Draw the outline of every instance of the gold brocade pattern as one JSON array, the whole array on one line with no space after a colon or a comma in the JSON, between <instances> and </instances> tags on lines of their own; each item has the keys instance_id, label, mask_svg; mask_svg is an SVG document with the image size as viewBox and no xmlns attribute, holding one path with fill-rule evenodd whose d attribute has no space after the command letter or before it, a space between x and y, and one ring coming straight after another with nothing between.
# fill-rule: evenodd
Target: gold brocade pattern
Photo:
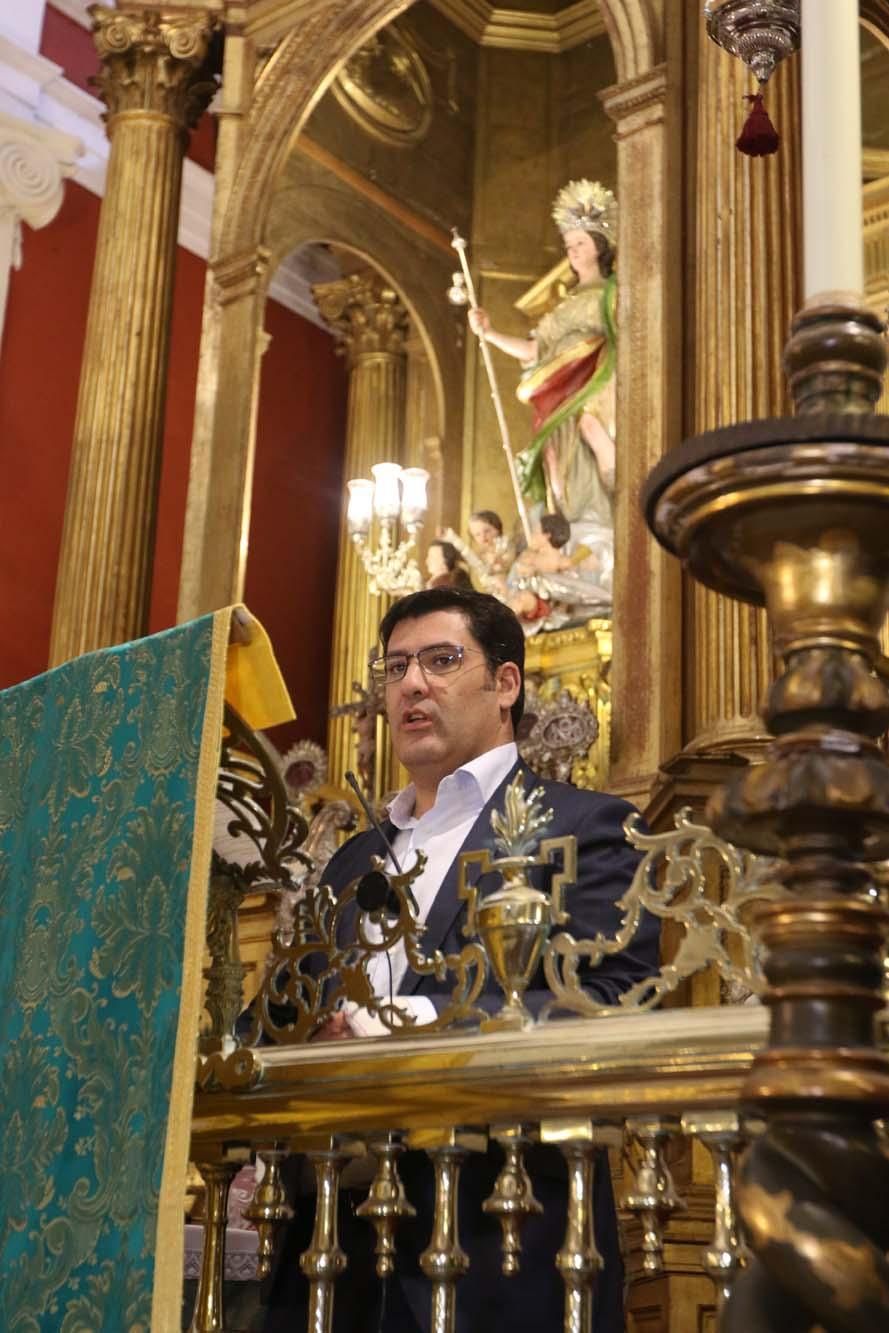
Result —
<instances>
[{"instance_id":1,"label":"gold brocade pattern","mask_svg":"<svg viewBox=\"0 0 889 1333\"><path fill-rule=\"evenodd\" d=\"M221 715L221 687L219 618L209 617L163 635L79 659L0 695L0 914L5 936L0 961L0 1002L4 1018L0 1097L4 1110L0 1144L0 1327L53 1333L146 1332L151 1325L159 1196L166 1168L174 1057L179 1065L179 1024L188 1006L182 989L191 874L199 871L195 829L208 752L215 768Z\"/></svg>"}]
</instances>

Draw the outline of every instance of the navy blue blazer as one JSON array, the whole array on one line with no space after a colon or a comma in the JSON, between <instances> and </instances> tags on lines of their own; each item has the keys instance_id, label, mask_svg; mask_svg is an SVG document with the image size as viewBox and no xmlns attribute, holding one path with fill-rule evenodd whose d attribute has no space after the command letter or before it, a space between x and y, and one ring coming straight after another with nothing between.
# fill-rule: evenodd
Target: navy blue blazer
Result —
<instances>
[{"instance_id":1,"label":"navy blue blazer","mask_svg":"<svg viewBox=\"0 0 889 1333\"><path fill-rule=\"evenodd\" d=\"M577 939L616 934L621 920L615 904L630 883L641 855L624 839L623 822L634 808L620 798L538 778L520 759L495 791L464 840L460 852L488 848L496 856L490 821L493 810L502 808L507 787L519 770L525 775L525 788L543 787L545 807L553 809L553 819L544 837L575 836L577 843L577 880L564 894L569 921L565 928ZM626 951L604 959L595 970L580 971L581 981L592 997L605 1004L615 1003L620 993L657 970L659 929L657 920L646 912L634 940ZM468 942L461 929L466 919L466 903L457 897L458 857L454 857L429 911L421 944L424 952L457 953ZM322 880L337 893L371 867L371 856L386 856L386 845L374 829L353 836L330 860ZM397 993L427 996L441 1008L450 990L450 982L406 971ZM540 969L530 983L525 999L533 1014L551 997ZM494 1012L503 1001L495 978L490 974L478 1005ZM354 912L343 912L341 940L354 939ZM531 876L537 887L546 888L546 871L536 868ZM491 883L480 882L481 894L498 886L497 876L490 876ZM391 841L398 832L388 820L381 826Z\"/></svg>"},{"instance_id":2,"label":"navy blue blazer","mask_svg":"<svg viewBox=\"0 0 889 1333\"><path fill-rule=\"evenodd\" d=\"M525 1329L556 1333L561 1327L565 1291L554 1260L565 1233L567 1187L565 1163L556 1147L537 1144L525 1156L542 1212L525 1223L520 1272L506 1279L500 1272L500 1228L496 1220L483 1212L482 1203L492 1190L503 1156L494 1144L483 1154L473 1154L462 1170L459 1195L459 1238L470 1259L469 1273L457 1283L457 1333L512 1333ZM374 1273L373 1230L354 1214L357 1201L341 1191L339 1211L340 1240L349 1257L349 1266L336 1288L334 1333L428 1333L430 1288L419 1268L419 1257L430 1236L434 1206L434 1178L427 1155L410 1150L400 1161L401 1176L417 1216L403 1223L398 1231L396 1269L384 1295ZM502 805L507 785L521 767L528 786L541 786L555 817L545 836L575 835L579 863L576 884L566 890L567 928L577 938L616 932L620 918L615 906L631 880L640 856L625 840L622 824L632 807L618 798L539 779L521 761L507 775L468 833L461 850L493 849L490 813ZM596 1242L605 1263L594 1289L595 1333L623 1333L623 1270L607 1156L600 1152L595 1170L594 1219ZM312 1210L302 1205L288 1227L267 1296L265 1333L289 1333L303 1326L309 1291L298 1267L298 1256L311 1242ZM627 987L658 969L658 923L647 914L630 948L580 976L593 997L609 1004ZM445 875L427 917L423 951L458 952L467 941L460 931L467 907L457 896L457 858ZM369 868L371 855L385 855L385 845L374 830L353 836L332 858L322 879L337 893ZM447 983L408 971L398 989L401 994L425 995L441 1005L450 989ZM525 995L533 1012L551 997L540 970ZM495 979L490 975L478 1004L493 1011L503 1004ZM348 941L354 916L345 913L341 936ZM395 834L394 826L383 825L388 838Z\"/></svg>"}]
</instances>

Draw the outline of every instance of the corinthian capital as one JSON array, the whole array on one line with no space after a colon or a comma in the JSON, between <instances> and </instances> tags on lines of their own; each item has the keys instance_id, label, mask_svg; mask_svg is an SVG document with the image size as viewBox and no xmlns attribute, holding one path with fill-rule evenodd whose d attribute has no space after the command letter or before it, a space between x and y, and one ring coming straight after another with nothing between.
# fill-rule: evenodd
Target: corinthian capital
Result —
<instances>
[{"instance_id":1,"label":"corinthian capital","mask_svg":"<svg viewBox=\"0 0 889 1333\"><path fill-rule=\"evenodd\" d=\"M341 336L351 364L362 355L377 353L403 354L410 319L397 294L378 273L367 270L333 282L315 285L312 292L320 313L332 330Z\"/></svg>"},{"instance_id":2,"label":"corinthian capital","mask_svg":"<svg viewBox=\"0 0 889 1333\"><path fill-rule=\"evenodd\" d=\"M100 95L108 109L108 119L123 111L147 111L169 116L183 131L194 125L215 91L216 82L208 63L210 42L216 22L212 14L176 15L148 9L130 14L95 3L88 8L93 20L93 36L102 64L97 80Z\"/></svg>"}]
</instances>

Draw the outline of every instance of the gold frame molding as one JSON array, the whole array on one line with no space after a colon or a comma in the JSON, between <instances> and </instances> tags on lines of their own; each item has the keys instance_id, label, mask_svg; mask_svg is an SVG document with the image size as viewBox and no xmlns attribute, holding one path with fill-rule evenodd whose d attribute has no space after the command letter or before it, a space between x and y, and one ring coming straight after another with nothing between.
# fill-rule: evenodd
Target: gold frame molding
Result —
<instances>
[{"instance_id":1,"label":"gold frame molding","mask_svg":"<svg viewBox=\"0 0 889 1333\"><path fill-rule=\"evenodd\" d=\"M531 51L550 54L560 54L606 33L605 25L597 0L579 0L555 14L537 13L499 7L484 0L431 0L436 9L482 46L505 49Z\"/></svg>"}]
</instances>

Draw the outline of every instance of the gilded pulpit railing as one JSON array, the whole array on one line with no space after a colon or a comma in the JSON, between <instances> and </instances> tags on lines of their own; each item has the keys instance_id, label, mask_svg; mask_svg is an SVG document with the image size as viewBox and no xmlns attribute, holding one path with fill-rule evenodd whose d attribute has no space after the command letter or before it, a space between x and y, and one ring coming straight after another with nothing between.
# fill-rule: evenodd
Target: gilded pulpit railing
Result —
<instances>
[{"instance_id":1,"label":"gilded pulpit railing","mask_svg":"<svg viewBox=\"0 0 889 1333\"><path fill-rule=\"evenodd\" d=\"M538 1206L524 1160L528 1143L555 1143L565 1157L568 1185L564 1241L555 1261L565 1284L564 1329L586 1333L600 1259L589 1205L599 1149L631 1142L637 1167L622 1202L641 1222L643 1272L661 1270L664 1226L684 1208L666 1165L669 1140L685 1135L707 1145L713 1160L716 1197L714 1233L703 1260L722 1300L746 1255L734 1214L732 1161L752 1128L737 1113L739 1089L766 1034L766 1018L760 1005L654 1012L661 999L702 967L715 965L725 980L755 995L763 983L743 920L748 904L779 896L768 861L739 852L681 813L672 832L652 836L628 821L627 836L642 853L633 883L620 900L614 934L574 941L561 892L575 873L573 839L547 838L550 815L539 792L515 782L492 822L492 846L463 858L459 889L467 901L466 942L456 954L425 953L410 886L419 866L390 877L375 869L384 891L368 899L362 876L338 895L315 883L298 851L304 829L295 824L261 747L235 724L229 735L222 800L258 854L239 869L216 859L211 898L210 1027L201 1039L192 1154L207 1183L207 1237L192 1333L222 1330L221 1286L226 1191L238 1166L253 1153L266 1165L250 1213L259 1230L260 1273L269 1271L275 1228L289 1213L280 1178L281 1159L289 1153L305 1153L316 1180L314 1233L299 1263L311 1289L310 1330L330 1328L336 1284L349 1267L336 1230L337 1200L343 1169L357 1156L371 1155L377 1167L358 1215L376 1229L378 1273L391 1271L400 1222L413 1208L399 1178L398 1160L405 1148L426 1150L435 1170L437 1204L420 1270L428 1277L433 1330L452 1329L457 1286L465 1270L455 1207L461 1165L468 1150L496 1140L503 1152L503 1168L484 1209L502 1224L504 1274L521 1266L521 1224ZM277 931L257 999L241 1017L233 889L257 879L296 895L292 929ZM596 1002L584 986L601 959L626 947L646 912L672 922L679 942L669 962L611 1007ZM411 967L451 987L434 1024L419 1025L391 998L376 997L368 969L374 956L402 941ZM345 1000L366 1006L396 1038L317 1043L310 1040ZM524 1006L524 988L541 961L552 996L535 1021ZM489 967L504 997L498 1011L478 1005ZM540 863L549 866L547 893L532 887L529 872ZM477 874L499 876L499 887L482 895Z\"/></svg>"},{"instance_id":2,"label":"gilded pulpit railing","mask_svg":"<svg viewBox=\"0 0 889 1333\"><path fill-rule=\"evenodd\" d=\"M430 1281L430 1309L438 1314L433 1329L449 1329L463 1264L453 1198L463 1154L496 1139L505 1152L501 1179L485 1206L503 1225L503 1271L508 1274L521 1264L521 1224L536 1202L523 1160L524 1146L533 1141L557 1144L566 1158L570 1188L559 1267L566 1284L565 1330L586 1333L598 1255L589 1204L598 1149L632 1138L641 1146L639 1171L623 1202L641 1218L645 1272L656 1273L662 1264L662 1230L672 1211L682 1206L666 1165L665 1145L671 1136L696 1135L713 1153L718 1194L714 1232L706 1263L721 1292L744 1259L733 1208L730 1159L749 1131L734 1113L741 1084L766 1033L765 1011L760 1006L740 1006L722 1012L678 1010L612 1018L553 1020L526 1031L504 1030L354 1041L263 1047L251 1053L251 1087L238 1087L238 1060L231 1058L229 1086L197 1091L191 1152L218 1203L207 1208L208 1234L193 1333L211 1333L218 1308L224 1235L224 1182L233 1176L248 1149L274 1164L284 1150L307 1155L318 1180L315 1235L300 1264L312 1284L315 1319L308 1328L327 1328L337 1279L349 1269L335 1232L336 1197L343 1168L354 1157L371 1153L378 1165L360 1212L377 1230L378 1273L384 1276L398 1242L398 1222L412 1206L398 1179L397 1156L406 1146L427 1151L441 1183L423 1269ZM262 1186L272 1206L260 1214L260 1255L269 1255L275 1219L285 1216L283 1195L276 1198L267 1170Z\"/></svg>"}]
</instances>

